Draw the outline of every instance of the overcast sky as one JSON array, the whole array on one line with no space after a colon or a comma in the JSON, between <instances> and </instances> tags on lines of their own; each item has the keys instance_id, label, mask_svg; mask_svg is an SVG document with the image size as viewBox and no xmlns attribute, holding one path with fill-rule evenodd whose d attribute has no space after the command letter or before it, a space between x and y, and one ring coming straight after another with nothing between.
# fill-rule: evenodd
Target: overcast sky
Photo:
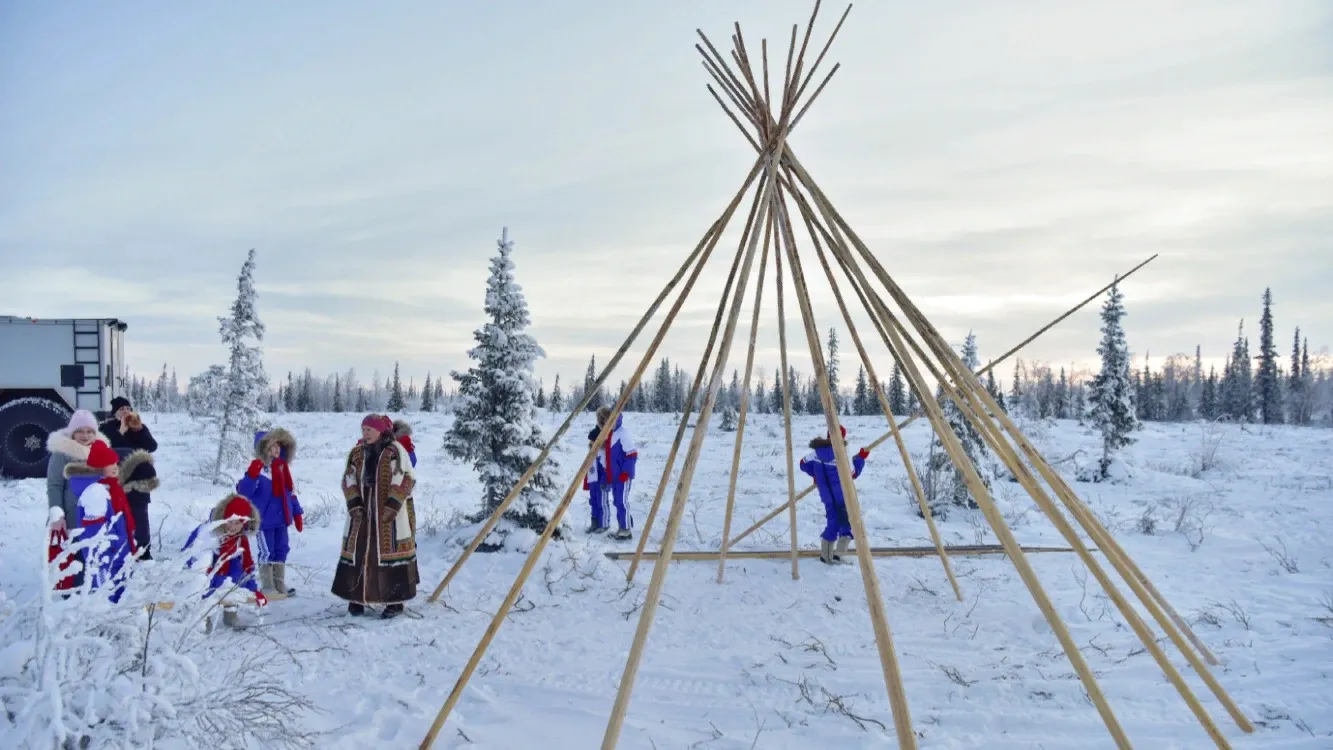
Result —
<instances>
[{"instance_id":1,"label":"overcast sky","mask_svg":"<svg viewBox=\"0 0 1333 750\"><path fill-rule=\"evenodd\" d=\"M502 226L508 226L539 342L548 352L537 373L580 378L589 355L609 356L740 185L754 155L709 95L694 47L696 26L724 45L739 19L753 54L767 35L779 69L792 23L808 19L807 0L714 0L449 3L405 0L393 3L7 3L0 7L0 314L119 317L129 322L129 365L150 374L167 361L185 376L222 359L215 318L226 312L246 250L256 247L268 369L389 371L396 359L415 378L466 365L472 330L482 322L483 282ZM1274 289L1279 351L1288 353L1294 325L1309 331L1312 352L1333 340L1333 5L1325 1L1051 2L861 3L854 8L829 57L844 65L791 138L793 149L892 274L954 344L974 329L985 361L1153 252L1162 256L1125 284L1128 338L1136 357L1203 349L1220 363L1242 317L1256 329L1262 289ZM699 359L735 242L727 240L662 351L693 369ZM1095 304L1034 344L1024 357L1086 365L1094 361L1098 324ZM770 379L777 362L771 270L758 362ZM818 325L842 327L811 254L806 273L817 285ZM827 2L814 38L822 42L844 6Z\"/></svg>"}]
</instances>

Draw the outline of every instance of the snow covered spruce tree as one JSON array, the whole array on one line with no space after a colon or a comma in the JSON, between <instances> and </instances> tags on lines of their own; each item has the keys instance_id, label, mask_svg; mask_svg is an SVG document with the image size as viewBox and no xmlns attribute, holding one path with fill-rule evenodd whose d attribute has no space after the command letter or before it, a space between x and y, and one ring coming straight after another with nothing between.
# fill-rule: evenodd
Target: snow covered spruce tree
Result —
<instances>
[{"instance_id":1,"label":"snow covered spruce tree","mask_svg":"<svg viewBox=\"0 0 1333 750\"><path fill-rule=\"evenodd\" d=\"M1108 481L1114 455L1119 449L1133 443L1130 433L1140 427L1134 401L1134 387L1131 379L1128 347L1122 326L1124 314L1123 297L1116 284L1111 289L1102 311L1102 340L1097 350L1101 358L1101 369L1091 384L1089 421L1102 434L1103 454L1092 477L1093 481Z\"/></svg>"},{"instance_id":2,"label":"snow covered spruce tree","mask_svg":"<svg viewBox=\"0 0 1333 750\"><path fill-rule=\"evenodd\" d=\"M454 458L471 462L483 484L482 506L475 520L489 517L504 500L545 444L536 416L533 373L536 359L545 353L525 330L531 321L525 299L514 278L513 245L505 228L498 243L498 253L491 261L484 308L491 320L473 333L477 344L467 355L476 362L467 372L450 372L457 385L456 417L444 441L444 450ZM504 516L522 528L542 532L553 513L556 463L548 458Z\"/></svg>"},{"instance_id":3,"label":"snow covered spruce tree","mask_svg":"<svg viewBox=\"0 0 1333 750\"><path fill-rule=\"evenodd\" d=\"M1266 288L1263 297L1263 305L1260 326L1260 353L1258 357L1258 370L1254 383L1255 394L1262 424L1282 424L1284 420L1281 389L1282 383L1277 364L1277 353L1274 341L1271 288Z\"/></svg>"},{"instance_id":4,"label":"snow covered spruce tree","mask_svg":"<svg viewBox=\"0 0 1333 750\"><path fill-rule=\"evenodd\" d=\"M396 413L400 413L406 411L406 402L403 391L400 376L399 363L395 362L394 370L388 390L389 394L389 398L386 404L386 411Z\"/></svg>"},{"instance_id":5,"label":"snow covered spruce tree","mask_svg":"<svg viewBox=\"0 0 1333 750\"><path fill-rule=\"evenodd\" d=\"M215 431L218 443L214 459L204 467L204 473L216 484L229 484L231 480L222 475L223 467L228 463L241 461L249 455L252 435L261 423L261 404L265 403L269 384L263 365L262 344L265 328L257 313L257 294L254 284L255 250L251 249L238 277L236 298L231 307L230 316L219 317L221 341L230 353L226 367L216 365L191 382L191 389L199 398L192 401L194 416Z\"/></svg>"},{"instance_id":6,"label":"snow covered spruce tree","mask_svg":"<svg viewBox=\"0 0 1333 750\"><path fill-rule=\"evenodd\" d=\"M979 507L966 484L963 473L954 466L939 437L935 436L932 441L924 484L931 489L927 498L933 516L940 519L946 518L950 508L975 508ZM959 440L968 459L973 463L987 488L991 486L986 459L989 453L979 433L952 399L946 397L942 389L938 389L936 395L948 423ZM962 351L962 359L965 365L974 372L979 368L978 352L974 334L969 332Z\"/></svg>"}]
</instances>

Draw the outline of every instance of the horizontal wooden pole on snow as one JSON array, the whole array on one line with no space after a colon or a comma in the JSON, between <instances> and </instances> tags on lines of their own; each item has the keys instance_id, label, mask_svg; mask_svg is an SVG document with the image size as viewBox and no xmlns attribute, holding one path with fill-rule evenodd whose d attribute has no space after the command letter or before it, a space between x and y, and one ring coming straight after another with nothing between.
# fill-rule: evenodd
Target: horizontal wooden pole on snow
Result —
<instances>
[{"instance_id":1,"label":"horizontal wooden pole on snow","mask_svg":"<svg viewBox=\"0 0 1333 750\"><path fill-rule=\"evenodd\" d=\"M871 547L871 557L931 557L940 554L935 546L917 546L913 547ZM960 545L944 547L945 552L952 556L1004 555L1005 551L1001 545ZM769 559L790 558L791 550L738 550L728 549L727 558L746 559ZM716 560L720 557L719 551L677 551L672 553L672 560L693 560L697 561ZM1021 549L1026 553L1059 552L1073 552L1073 548L1061 547L1025 547ZM612 560L630 559L634 556L634 552L605 552L605 556ZM798 555L805 558L817 558L821 554L818 549L799 550ZM646 551L642 554L642 559L656 559L658 553ZM848 549L849 556L855 552L855 546Z\"/></svg>"}]
</instances>

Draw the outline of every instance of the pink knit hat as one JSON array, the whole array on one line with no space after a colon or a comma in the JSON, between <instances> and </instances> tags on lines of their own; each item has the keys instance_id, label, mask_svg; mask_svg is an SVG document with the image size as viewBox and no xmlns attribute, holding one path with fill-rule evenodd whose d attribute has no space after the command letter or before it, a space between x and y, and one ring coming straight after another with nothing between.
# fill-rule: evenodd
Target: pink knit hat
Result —
<instances>
[{"instance_id":1,"label":"pink knit hat","mask_svg":"<svg viewBox=\"0 0 1333 750\"><path fill-rule=\"evenodd\" d=\"M390 433L394 430L392 422L387 416L376 414L370 414L365 417L362 422L362 427L370 427L381 433Z\"/></svg>"},{"instance_id":2,"label":"pink knit hat","mask_svg":"<svg viewBox=\"0 0 1333 750\"><path fill-rule=\"evenodd\" d=\"M67 427L67 432L72 433L80 429L87 428L97 430L98 426L96 419L90 411L81 409L74 412Z\"/></svg>"}]
</instances>

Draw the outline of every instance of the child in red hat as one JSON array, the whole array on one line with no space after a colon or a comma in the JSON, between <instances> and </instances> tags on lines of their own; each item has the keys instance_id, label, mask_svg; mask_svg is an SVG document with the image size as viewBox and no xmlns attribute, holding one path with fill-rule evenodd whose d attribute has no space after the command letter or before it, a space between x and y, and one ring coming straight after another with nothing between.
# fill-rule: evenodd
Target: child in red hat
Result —
<instances>
[{"instance_id":1,"label":"child in red hat","mask_svg":"<svg viewBox=\"0 0 1333 750\"><path fill-rule=\"evenodd\" d=\"M90 445L86 465L89 471L102 477L88 486L79 494L76 515L78 526L76 542L95 540L87 556L88 573L92 576L91 588L97 589L113 581L119 583L123 581L122 570L127 559L136 552L134 533L134 520L128 499L118 479L118 454L105 443L96 440ZM118 602L123 592L123 582L108 598L113 602ZM82 473L71 465L66 468L66 475Z\"/></svg>"},{"instance_id":2,"label":"child in red hat","mask_svg":"<svg viewBox=\"0 0 1333 750\"><path fill-rule=\"evenodd\" d=\"M260 524L260 515L254 505L242 495L231 493L215 506L210 515L210 520L214 525L212 532L219 540L207 571L211 577L209 587L203 596L207 598L229 581L254 593L256 604L261 608L267 605L268 601L257 585L255 578L255 564L247 534L257 532ZM186 545L186 549L191 546L202 526L194 531Z\"/></svg>"}]
</instances>

